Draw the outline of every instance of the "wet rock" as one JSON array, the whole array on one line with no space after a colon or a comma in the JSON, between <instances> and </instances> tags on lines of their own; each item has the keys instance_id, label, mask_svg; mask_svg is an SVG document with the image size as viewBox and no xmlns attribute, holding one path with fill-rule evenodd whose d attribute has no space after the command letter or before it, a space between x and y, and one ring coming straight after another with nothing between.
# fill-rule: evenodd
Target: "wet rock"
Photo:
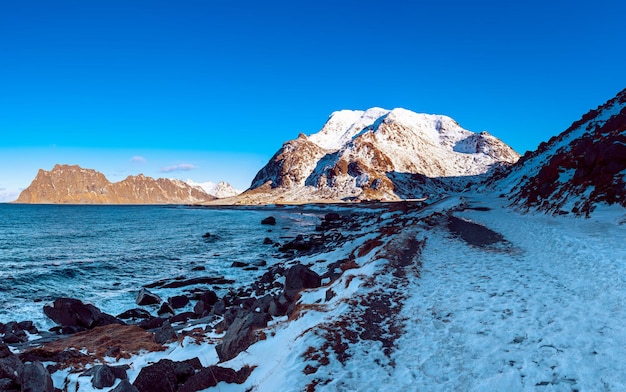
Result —
<instances>
[{"instance_id":1,"label":"wet rock","mask_svg":"<svg viewBox=\"0 0 626 392\"><path fill-rule=\"evenodd\" d=\"M288 299L292 301L294 300L299 291L304 290L302 289L316 288L321 286L321 278L318 274L307 267L300 264L297 264L289 269L286 274L285 279L284 295Z\"/></svg>"},{"instance_id":2,"label":"wet rock","mask_svg":"<svg viewBox=\"0 0 626 392\"><path fill-rule=\"evenodd\" d=\"M243 262L235 261L231 264L231 267L240 268L248 266L248 264Z\"/></svg>"},{"instance_id":3,"label":"wet rock","mask_svg":"<svg viewBox=\"0 0 626 392\"><path fill-rule=\"evenodd\" d=\"M137 294L135 302L139 305L152 305L161 303L161 298L155 294L151 293L151 292L144 288L142 288Z\"/></svg>"},{"instance_id":4,"label":"wet rock","mask_svg":"<svg viewBox=\"0 0 626 392\"><path fill-rule=\"evenodd\" d=\"M10 344L14 344L26 342L28 341L28 338L26 334L23 330L17 330L19 331L11 332L6 332L3 338L2 339L5 343Z\"/></svg>"},{"instance_id":5,"label":"wet rock","mask_svg":"<svg viewBox=\"0 0 626 392\"><path fill-rule=\"evenodd\" d=\"M262 224L265 225L274 225L276 224L276 220L273 216L269 216L261 221Z\"/></svg>"},{"instance_id":6,"label":"wet rock","mask_svg":"<svg viewBox=\"0 0 626 392\"><path fill-rule=\"evenodd\" d=\"M203 317L207 315L211 312L213 305L218 302L218 298L216 293L212 290L208 290L203 292L200 296L198 301L194 307L194 313L199 317Z\"/></svg>"},{"instance_id":7,"label":"wet rock","mask_svg":"<svg viewBox=\"0 0 626 392\"><path fill-rule=\"evenodd\" d=\"M162 280L149 284L144 287L148 288L178 288L187 286L204 284L211 285L230 284L234 283L234 280L227 279L222 276L216 277L199 277L187 279L176 279L172 280L170 279Z\"/></svg>"},{"instance_id":8,"label":"wet rock","mask_svg":"<svg viewBox=\"0 0 626 392\"><path fill-rule=\"evenodd\" d=\"M202 271L206 270L206 267L202 266L196 266L192 268L191 271Z\"/></svg>"},{"instance_id":9,"label":"wet rock","mask_svg":"<svg viewBox=\"0 0 626 392\"><path fill-rule=\"evenodd\" d=\"M194 312L182 312L170 318L169 321L172 324L181 322L185 323L186 322L190 319L194 319L198 317L197 316Z\"/></svg>"},{"instance_id":10,"label":"wet rock","mask_svg":"<svg viewBox=\"0 0 626 392\"><path fill-rule=\"evenodd\" d=\"M265 327L271 318L267 313L248 312L248 314L236 318L228 328L222 340L222 343L216 346L216 350L220 361L224 361L229 360L235 357L242 351L258 340L258 338L255 333L256 329Z\"/></svg>"},{"instance_id":11,"label":"wet rock","mask_svg":"<svg viewBox=\"0 0 626 392\"><path fill-rule=\"evenodd\" d=\"M171 306L172 308L177 309L185 307L189 302L189 298L183 295L178 295L180 296L175 296L168 298L168 302Z\"/></svg>"},{"instance_id":12,"label":"wet rock","mask_svg":"<svg viewBox=\"0 0 626 392\"><path fill-rule=\"evenodd\" d=\"M21 392L54 392L53 382L50 374L46 369L41 362L34 362L25 364L20 376Z\"/></svg>"},{"instance_id":13,"label":"wet rock","mask_svg":"<svg viewBox=\"0 0 626 392\"><path fill-rule=\"evenodd\" d=\"M206 233L202 235L202 238L207 239L211 238L211 234L210 232L206 232Z\"/></svg>"},{"instance_id":14,"label":"wet rock","mask_svg":"<svg viewBox=\"0 0 626 392\"><path fill-rule=\"evenodd\" d=\"M272 241L269 237L265 237L264 242L263 240L263 244L268 245L272 245L274 244L273 239Z\"/></svg>"},{"instance_id":15,"label":"wet rock","mask_svg":"<svg viewBox=\"0 0 626 392\"><path fill-rule=\"evenodd\" d=\"M18 323L18 325L20 329L29 332L27 333L35 334L39 333L38 329L34 325L33 321L22 321Z\"/></svg>"},{"instance_id":16,"label":"wet rock","mask_svg":"<svg viewBox=\"0 0 626 392\"><path fill-rule=\"evenodd\" d=\"M123 322L113 316L103 313L96 307L90 304L86 304L79 300L70 298L58 298L51 304L45 304L43 308L45 315L57 323L65 327L78 327L75 329L90 329L100 326L112 324L123 324Z\"/></svg>"},{"instance_id":17,"label":"wet rock","mask_svg":"<svg viewBox=\"0 0 626 392\"><path fill-rule=\"evenodd\" d=\"M146 319L137 324L140 328L146 329L149 330L153 329L160 328L166 320L166 319L159 317L152 317L154 318Z\"/></svg>"},{"instance_id":18,"label":"wet rock","mask_svg":"<svg viewBox=\"0 0 626 392\"><path fill-rule=\"evenodd\" d=\"M175 313L174 309L172 307L169 303L165 302L164 301L157 312L157 313L160 317L167 318L172 317Z\"/></svg>"},{"instance_id":19,"label":"wet rock","mask_svg":"<svg viewBox=\"0 0 626 392\"><path fill-rule=\"evenodd\" d=\"M215 386L220 382L243 384L247 379L252 371L251 367L245 367L238 371L228 368L217 366L211 366L202 369L196 374L190 377L182 386L179 390L179 392L195 392Z\"/></svg>"},{"instance_id":20,"label":"wet rock","mask_svg":"<svg viewBox=\"0 0 626 392\"><path fill-rule=\"evenodd\" d=\"M134 308L136 309L131 309L124 312L118 315L117 318L122 319L147 319L152 318L152 316L149 312L144 309L138 308Z\"/></svg>"}]
</instances>

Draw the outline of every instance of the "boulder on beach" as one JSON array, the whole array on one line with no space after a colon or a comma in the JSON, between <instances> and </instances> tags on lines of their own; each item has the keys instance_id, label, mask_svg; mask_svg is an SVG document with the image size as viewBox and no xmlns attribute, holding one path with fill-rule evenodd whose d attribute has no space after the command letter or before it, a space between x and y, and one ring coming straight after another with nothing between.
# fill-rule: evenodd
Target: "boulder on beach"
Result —
<instances>
[{"instance_id":1,"label":"boulder on beach","mask_svg":"<svg viewBox=\"0 0 626 392\"><path fill-rule=\"evenodd\" d=\"M144 305L152 305L161 303L161 298L157 295L152 293L143 287L138 293L135 300L136 303L141 306Z\"/></svg>"},{"instance_id":2,"label":"boulder on beach","mask_svg":"<svg viewBox=\"0 0 626 392\"><path fill-rule=\"evenodd\" d=\"M296 296L301 290L311 288L316 288L321 286L321 277L315 272L303 265L297 264L292 267L287 271L285 279L284 294L289 300L294 300Z\"/></svg>"},{"instance_id":3,"label":"boulder on beach","mask_svg":"<svg viewBox=\"0 0 626 392\"><path fill-rule=\"evenodd\" d=\"M87 304L77 299L69 298L57 298L53 303L44 305L43 310L45 315L61 326L68 327L72 327L66 330L91 329L100 326L112 324L123 324L123 322L111 315L101 312L98 308L91 304Z\"/></svg>"}]
</instances>

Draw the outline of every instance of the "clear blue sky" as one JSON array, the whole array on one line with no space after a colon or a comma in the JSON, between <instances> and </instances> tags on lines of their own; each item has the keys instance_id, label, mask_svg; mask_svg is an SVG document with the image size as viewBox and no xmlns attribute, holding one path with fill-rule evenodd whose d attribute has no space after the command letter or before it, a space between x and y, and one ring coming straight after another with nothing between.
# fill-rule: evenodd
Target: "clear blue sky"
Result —
<instances>
[{"instance_id":1,"label":"clear blue sky","mask_svg":"<svg viewBox=\"0 0 626 392\"><path fill-rule=\"evenodd\" d=\"M565 2L535 1L279 1L148 1L116 0L36 1L22 0L0 2L0 200L8 200L30 183L39 168L50 169L56 163L76 164L101 171L113 182L133 173L205 181L225 180L243 189L285 140L318 131L333 110L401 107L419 112L449 115L471 131L487 130L523 153L568 127L573 122L626 87L626 31L624 27L624 1Z\"/></svg>"}]
</instances>

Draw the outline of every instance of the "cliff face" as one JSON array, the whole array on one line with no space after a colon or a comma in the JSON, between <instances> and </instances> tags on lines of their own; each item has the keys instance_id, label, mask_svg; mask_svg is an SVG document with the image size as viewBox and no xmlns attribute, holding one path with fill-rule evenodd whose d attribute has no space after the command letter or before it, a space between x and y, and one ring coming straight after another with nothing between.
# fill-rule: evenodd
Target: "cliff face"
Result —
<instances>
[{"instance_id":1,"label":"cliff face","mask_svg":"<svg viewBox=\"0 0 626 392\"><path fill-rule=\"evenodd\" d=\"M178 180L162 179L155 179L141 175L128 177L122 181L115 183L109 182L103 174L91 169L84 169L78 166L57 165L50 171L40 169L35 179L19 196L15 203L50 204L190 204L206 202L214 199L214 197L197 188Z\"/></svg>"}]
</instances>

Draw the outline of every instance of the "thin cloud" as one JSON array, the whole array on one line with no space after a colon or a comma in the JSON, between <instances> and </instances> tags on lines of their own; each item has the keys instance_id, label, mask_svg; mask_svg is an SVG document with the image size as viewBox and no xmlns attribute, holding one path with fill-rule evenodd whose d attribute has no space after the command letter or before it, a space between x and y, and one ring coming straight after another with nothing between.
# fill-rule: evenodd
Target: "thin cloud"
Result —
<instances>
[{"instance_id":1,"label":"thin cloud","mask_svg":"<svg viewBox=\"0 0 626 392\"><path fill-rule=\"evenodd\" d=\"M146 163L147 161L148 160L144 157L140 156L133 156L130 160L131 162L136 163Z\"/></svg>"},{"instance_id":2,"label":"thin cloud","mask_svg":"<svg viewBox=\"0 0 626 392\"><path fill-rule=\"evenodd\" d=\"M183 164L179 164L161 168L160 172L165 173L167 173L177 171L189 171L193 170L197 168L195 165L186 163L181 163Z\"/></svg>"}]
</instances>

